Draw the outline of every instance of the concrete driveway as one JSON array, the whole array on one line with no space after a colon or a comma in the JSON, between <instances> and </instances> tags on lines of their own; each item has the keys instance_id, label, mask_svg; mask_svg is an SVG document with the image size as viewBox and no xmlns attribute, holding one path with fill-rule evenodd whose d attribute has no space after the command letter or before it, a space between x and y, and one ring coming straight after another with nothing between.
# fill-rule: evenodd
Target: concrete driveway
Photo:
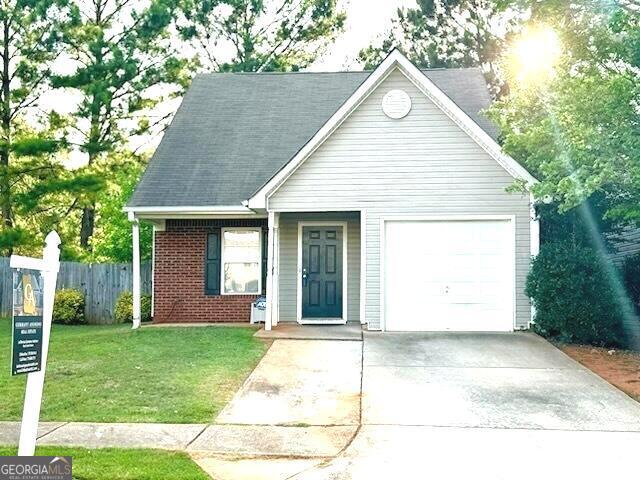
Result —
<instances>
[{"instance_id":1,"label":"concrete driveway","mask_svg":"<svg viewBox=\"0 0 640 480\"><path fill-rule=\"evenodd\" d=\"M636 459L640 444L640 405L566 356L547 342L533 334L389 334L364 333L362 426L352 443L334 460L300 473L295 479L365 479L376 478L501 479L578 478L626 478L637 469Z\"/></svg>"},{"instance_id":2,"label":"concrete driveway","mask_svg":"<svg viewBox=\"0 0 640 480\"><path fill-rule=\"evenodd\" d=\"M418 334L369 333L365 335L363 382L363 423L371 425L415 425L465 427L628 431L640 430L640 405L536 335L527 333L507 334L422 333Z\"/></svg>"},{"instance_id":3,"label":"concrete driveway","mask_svg":"<svg viewBox=\"0 0 640 480\"><path fill-rule=\"evenodd\" d=\"M640 448L640 405L534 334L364 333L363 340L346 342L319 340L277 340L237 395L218 418L213 437L201 437L202 451L219 439L239 435L230 428L242 430L237 444L252 444L254 456L231 460L208 457L199 462L220 479L244 478L345 479L398 478L479 479L599 478L619 475L624 479L637 469L635 459ZM220 442L220 454L249 453L230 441ZM290 458L268 458L274 455Z\"/></svg>"}]
</instances>

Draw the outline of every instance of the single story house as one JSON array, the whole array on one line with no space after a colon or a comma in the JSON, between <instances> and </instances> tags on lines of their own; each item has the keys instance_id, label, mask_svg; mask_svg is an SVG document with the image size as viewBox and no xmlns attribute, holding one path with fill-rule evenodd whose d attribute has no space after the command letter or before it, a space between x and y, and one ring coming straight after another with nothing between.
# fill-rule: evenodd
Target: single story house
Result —
<instances>
[{"instance_id":1,"label":"single story house","mask_svg":"<svg viewBox=\"0 0 640 480\"><path fill-rule=\"evenodd\" d=\"M251 304L260 295L266 295L266 330L283 323L320 324L362 323L371 331L509 331L528 328L532 311L524 289L531 258L538 250L538 226L531 213L531 195L507 190L517 180L531 186L536 180L498 146L496 128L482 114L491 102L485 81L479 69L419 69L396 49L373 72L204 74L196 77L126 208L134 228L134 263L139 264L138 221L143 219L154 223L153 264L153 316L155 322L249 322ZM139 280L134 280L134 297L139 297Z\"/></svg>"}]
</instances>

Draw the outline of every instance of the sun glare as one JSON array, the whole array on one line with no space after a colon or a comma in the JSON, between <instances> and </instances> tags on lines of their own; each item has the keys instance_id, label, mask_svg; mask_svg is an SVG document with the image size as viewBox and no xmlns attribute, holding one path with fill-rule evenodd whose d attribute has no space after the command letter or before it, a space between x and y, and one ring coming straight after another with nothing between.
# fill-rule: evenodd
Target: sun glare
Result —
<instances>
[{"instance_id":1,"label":"sun glare","mask_svg":"<svg viewBox=\"0 0 640 480\"><path fill-rule=\"evenodd\" d=\"M529 86L544 82L553 76L554 70L562 51L560 39L553 29L547 27L539 26L532 28L528 28L514 41L509 49L508 58L508 67L511 77L519 83Z\"/></svg>"}]
</instances>

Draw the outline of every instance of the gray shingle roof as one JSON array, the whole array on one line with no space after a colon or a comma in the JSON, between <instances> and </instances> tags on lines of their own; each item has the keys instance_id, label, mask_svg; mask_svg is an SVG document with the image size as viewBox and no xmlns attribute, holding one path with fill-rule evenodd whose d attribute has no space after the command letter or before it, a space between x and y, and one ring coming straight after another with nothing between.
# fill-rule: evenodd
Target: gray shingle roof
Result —
<instances>
[{"instance_id":1,"label":"gray shingle roof","mask_svg":"<svg viewBox=\"0 0 640 480\"><path fill-rule=\"evenodd\" d=\"M149 164L128 205L132 207L221 206L239 205L262 186L295 155L368 76L371 72L340 72L330 73L204 74L196 76L172 122ZM492 137L497 137L496 129L480 112L489 106L491 100L481 70L473 69L442 69L424 70L425 74Z\"/></svg>"}]
</instances>

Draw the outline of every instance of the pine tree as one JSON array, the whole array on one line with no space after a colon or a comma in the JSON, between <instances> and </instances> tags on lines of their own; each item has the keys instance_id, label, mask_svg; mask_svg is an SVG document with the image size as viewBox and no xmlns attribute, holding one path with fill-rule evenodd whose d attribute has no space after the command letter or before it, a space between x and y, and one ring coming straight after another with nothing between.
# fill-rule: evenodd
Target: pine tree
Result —
<instances>
[{"instance_id":1,"label":"pine tree","mask_svg":"<svg viewBox=\"0 0 640 480\"><path fill-rule=\"evenodd\" d=\"M183 38L196 52L204 70L230 72L286 71L298 70L307 66L315 60L327 45L344 28L345 14L336 7L336 0L215 0L182 0L182 15L178 22L178 28Z\"/></svg>"},{"instance_id":2,"label":"pine tree","mask_svg":"<svg viewBox=\"0 0 640 480\"><path fill-rule=\"evenodd\" d=\"M60 54L60 37L77 19L74 8L65 0L3 0L0 4L0 59L2 63L0 69L0 204L2 219L0 234L0 248L5 255L9 255L17 248L27 250L37 244L41 230L55 227L63 215L64 205L61 199L70 192L80 193L94 188L97 180L89 176L77 175L66 170L60 161L60 153L65 144L61 120L55 113L44 115L40 113L41 96L50 88L49 81L53 64Z\"/></svg>"},{"instance_id":3,"label":"pine tree","mask_svg":"<svg viewBox=\"0 0 640 480\"><path fill-rule=\"evenodd\" d=\"M155 127L164 125L170 114L158 114L154 108L168 97L181 93L190 80L186 72L188 61L180 57L175 39L169 35L178 3L173 0L151 0L147 2L136 2L132 0L97 0L90 2L77 2L80 21L72 29L68 29L63 39L66 51L76 67L72 74L54 77L54 84L80 94L81 99L74 113L76 142L86 157L88 167L108 168L110 154L124 149L133 137L149 134ZM80 244L87 251L91 250L90 240L94 232L96 215L95 195L77 203L81 209Z\"/></svg>"}]
</instances>

